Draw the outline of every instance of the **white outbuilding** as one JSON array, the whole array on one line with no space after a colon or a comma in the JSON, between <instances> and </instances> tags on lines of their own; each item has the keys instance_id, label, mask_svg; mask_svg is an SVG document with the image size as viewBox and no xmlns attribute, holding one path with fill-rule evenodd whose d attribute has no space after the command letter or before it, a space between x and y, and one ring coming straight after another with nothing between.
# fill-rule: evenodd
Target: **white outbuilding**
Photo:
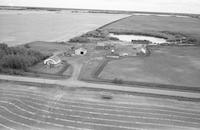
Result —
<instances>
[{"instance_id":1,"label":"white outbuilding","mask_svg":"<svg viewBox=\"0 0 200 130\"><path fill-rule=\"evenodd\" d=\"M47 58L49 59L44 60L44 64L49 65L56 65L60 63L61 63L61 59L57 56L53 56L51 57Z\"/></svg>"},{"instance_id":2,"label":"white outbuilding","mask_svg":"<svg viewBox=\"0 0 200 130\"><path fill-rule=\"evenodd\" d=\"M75 52L76 55L85 55L87 52L88 51L84 48L78 48L80 49L76 49Z\"/></svg>"}]
</instances>

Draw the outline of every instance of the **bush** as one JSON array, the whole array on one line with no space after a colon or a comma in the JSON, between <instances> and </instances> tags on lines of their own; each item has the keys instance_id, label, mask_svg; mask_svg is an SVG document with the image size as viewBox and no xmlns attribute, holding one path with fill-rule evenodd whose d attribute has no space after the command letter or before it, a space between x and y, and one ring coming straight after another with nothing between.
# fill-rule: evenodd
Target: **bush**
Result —
<instances>
[{"instance_id":1,"label":"bush","mask_svg":"<svg viewBox=\"0 0 200 130\"><path fill-rule=\"evenodd\" d=\"M78 37L75 37L69 40L69 42L73 42L84 43L90 42L90 41L87 37L83 37L82 36Z\"/></svg>"},{"instance_id":2,"label":"bush","mask_svg":"<svg viewBox=\"0 0 200 130\"><path fill-rule=\"evenodd\" d=\"M3 57L2 60L2 66L5 68L20 69L26 69L27 68L27 64L25 59L23 58L25 57L21 57L17 55L7 55Z\"/></svg>"},{"instance_id":3,"label":"bush","mask_svg":"<svg viewBox=\"0 0 200 130\"><path fill-rule=\"evenodd\" d=\"M29 44L25 44L24 47L27 48L31 48Z\"/></svg>"},{"instance_id":4,"label":"bush","mask_svg":"<svg viewBox=\"0 0 200 130\"><path fill-rule=\"evenodd\" d=\"M86 32L88 33L81 35L84 37L88 37L99 38L103 38L107 37L109 33L107 31L101 30L93 30L95 31Z\"/></svg>"},{"instance_id":5,"label":"bush","mask_svg":"<svg viewBox=\"0 0 200 130\"><path fill-rule=\"evenodd\" d=\"M113 83L118 84L123 84L123 80L121 79L115 78L113 81Z\"/></svg>"},{"instance_id":6,"label":"bush","mask_svg":"<svg viewBox=\"0 0 200 130\"><path fill-rule=\"evenodd\" d=\"M4 43L0 43L0 50L7 50L8 49L8 45Z\"/></svg>"},{"instance_id":7,"label":"bush","mask_svg":"<svg viewBox=\"0 0 200 130\"><path fill-rule=\"evenodd\" d=\"M120 39L116 37L109 37L109 40L116 41L118 41Z\"/></svg>"},{"instance_id":8,"label":"bush","mask_svg":"<svg viewBox=\"0 0 200 130\"><path fill-rule=\"evenodd\" d=\"M187 41L188 44L196 44L198 42L197 39L192 38L188 38Z\"/></svg>"}]
</instances>

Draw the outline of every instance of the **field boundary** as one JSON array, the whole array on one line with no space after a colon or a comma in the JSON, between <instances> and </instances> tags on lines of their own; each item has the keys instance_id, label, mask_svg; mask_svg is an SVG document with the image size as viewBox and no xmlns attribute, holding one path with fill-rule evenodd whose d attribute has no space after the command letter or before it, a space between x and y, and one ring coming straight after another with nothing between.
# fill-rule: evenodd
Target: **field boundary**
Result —
<instances>
[{"instance_id":1,"label":"field boundary","mask_svg":"<svg viewBox=\"0 0 200 130\"><path fill-rule=\"evenodd\" d=\"M110 60L108 59L104 59L95 69L92 73L91 76L92 74L92 78L98 78L98 77L103 70L106 66Z\"/></svg>"},{"instance_id":2,"label":"field boundary","mask_svg":"<svg viewBox=\"0 0 200 130\"><path fill-rule=\"evenodd\" d=\"M127 19L128 18L134 15L130 15L130 16L125 17L114 21L106 24L96 29L98 30L99 29L103 29L105 27L117 22L121 20Z\"/></svg>"}]
</instances>

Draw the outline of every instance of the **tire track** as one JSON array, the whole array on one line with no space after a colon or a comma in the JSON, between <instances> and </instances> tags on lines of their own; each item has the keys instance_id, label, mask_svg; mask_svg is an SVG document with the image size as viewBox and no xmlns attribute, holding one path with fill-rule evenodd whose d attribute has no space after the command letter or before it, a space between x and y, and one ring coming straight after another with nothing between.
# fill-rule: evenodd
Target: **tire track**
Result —
<instances>
[{"instance_id":1,"label":"tire track","mask_svg":"<svg viewBox=\"0 0 200 130\"><path fill-rule=\"evenodd\" d=\"M180 108L182 109L177 108L165 107L161 105L157 105L151 106L145 104L135 103L128 105L106 102L102 102L88 101L77 99L71 98L63 93L59 93L62 91L57 91L58 93L52 95L45 93L32 92L30 91L9 90L1 89L4 91L0 91L0 114L0 121L11 120L9 121L17 127L21 122L21 127L29 127L33 129L43 129L41 122L46 123L50 126L55 123L55 128L63 128L80 130L84 127L89 130L90 129L100 130L107 129L119 130L122 129L132 130L139 129L137 130L168 129L196 129L200 128L200 112L196 110L194 111L190 109ZM5 121L3 125L6 126ZM65 124L69 124L73 126L70 126ZM32 125L38 125L36 127ZM39 122L41 123L39 126Z\"/></svg>"},{"instance_id":2,"label":"tire track","mask_svg":"<svg viewBox=\"0 0 200 130\"><path fill-rule=\"evenodd\" d=\"M69 126L61 125L68 122L69 122L73 124L73 123L76 124L74 123L81 125L81 126L84 125L88 125L104 127L108 127L109 129L111 128L116 129L120 128L121 129L134 130L136 129L131 127L125 126L118 126L107 124L100 124L88 122L76 121L71 120L67 119L63 119L55 118L54 119L49 117L50 116L45 116L42 118L45 118L46 123L51 125L55 125L57 127L62 127L64 128ZM10 109L11 108L7 108L3 106L0 107L5 109L5 112L10 113L19 117L22 117L28 120L33 120L39 123L40 122L42 122L41 118L43 117L42 116L37 119L39 119L41 120L37 120L32 118L25 117L24 115L21 115L22 114L24 113L22 112L20 115L12 111L8 109ZM79 130L89 130L91 129L83 128L73 127L74 129ZM49 121L56 122L56 121L60 123L61 124L49 123ZM34 115L30 115L28 116L32 116Z\"/></svg>"},{"instance_id":3,"label":"tire track","mask_svg":"<svg viewBox=\"0 0 200 130\"><path fill-rule=\"evenodd\" d=\"M16 127L19 127L20 129L27 130L33 129L32 126L30 126L21 122L16 121L11 118L12 119L8 119L5 115L4 117L1 113L0 116L1 122L4 121L4 124L7 126L6 124L10 125L8 127L14 126L12 127L14 128L10 128L15 130ZM0 106L0 110L2 112L1 108L2 109L5 109Z\"/></svg>"},{"instance_id":4,"label":"tire track","mask_svg":"<svg viewBox=\"0 0 200 130\"><path fill-rule=\"evenodd\" d=\"M0 129L1 127L5 129L1 129L4 130L17 130L3 124L2 123L1 121L0 123ZM0 119L1 120L2 120L1 116Z\"/></svg>"},{"instance_id":5,"label":"tire track","mask_svg":"<svg viewBox=\"0 0 200 130\"><path fill-rule=\"evenodd\" d=\"M161 125L162 126L162 124L158 124L157 121L153 123L144 123L144 122L139 122L142 123L144 125L144 124L151 124L151 125L155 125L156 124L156 126L158 126ZM31 106L33 109L37 109L38 111L42 111L45 112L45 110L38 109L39 107L37 106L36 107L33 107ZM105 113L93 113L93 114L102 114L105 115ZM174 126L174 125L167 125L167 126ZM54 108L54 109L59 109L59 108ZM111 115L111 114L106 114L106 115ZM180 127L180 126L177 126L175 125L176 127ZM49 111L46 111L48 113ZM84 111L84 112L87 112L87 111ZM91 112L88 112L88 113L91 113ZM72 112L73 110L71 110ZM114 116L113 114L112 116ZM145 118L144 116L143 118ZM164 124L166 126L166 124ZM154 118L153 118L155 120ZM154 123L156 123L154 124ZM30 107L30 106L29 106ZM64 111L64 110L63 110ZM70 110L69 111L70 111ZM137 120L136 121L137 121ZM194 124L193 124L194 125ZM185 127L184 127L185 128Z\"/></svg>"},{"instance_id":6,"label":"tire track","mask_svg":"<svg viewBox=\"0 0 200 130\"><path fill-rule=\"evenodd\" d=\"M57 101L56 105L61 105L59 106L67 105L71 107L81 108L85 109L105 111L118 112L123 112L128 114L128 115L132 113L144 113L154 115L167 116L180 117L192 119L200 119L200 115L192 113L173 111L163 110L157 109L141 108L146 106L141 106L134 108L129 109L127 108L129 110L123 109L125 110L117 110L113 108L107 109L102 107L106 107L104 106L101 107L103 108L99 108L93 107L87 107L83 106L83 103L79 103L82 105L77 105L65 104L58 102ZM4 96L6 95L14 98L16 97L25 100L29 100L29 101L34 103L39 101L40 103L41 104L49 102L53 102L54 104L54 101L46 101L50 99L44 100L36 98L29 97L18 95L4 94ZM92 104L97 106L99 105L97 104ZM71 103L77 103L75 102L70 102ZM70 101L66 102L66 103L70 103L68 102ZM171 113L166 113L169 112Z\"/></svg>"},{"instance_id":7,"label":"tire track","mask_svg":"<svg viewBox=\"0 0 200 130\"><path fill-rule=\"evenodd\" d=\"M64 100L56 100L59 102L64 103L62 104L69 103L74 103L81 104L81 106L84 105L89 105L96 106L97 108L101 107L105 108L106 107L111 107L110 109L116 108L125 109L130 109L132 108L130 106L139 108L139 109L148 110L150 107L150 110L155 109L153 110L163 111L165 110L159 110L162 109L170 109L165 111L173 111L172 112L185 113L197 115L200 115L200 111L195 111L190 109L186 109L170 107L171 108L167 107L158 105L153 105L151 106L143 104L133 103L135 104L130 104L130 105L129 107L123 106L121 105L123 104L117 104L119 105L113 104L109 102L109 104L98 103L94 102L90 102L84 101L84 104L83 101L79 101L79 102L73 100L69 98L70 99ZM47 99L47 96L35 94L28 94L11 92L5 92L8 93L15 94L17 96L25 95L25 96L29 95L30 98L30 95L38 97L39 95L42 99L43 98L46 100L52 100L55 98L48 97ZM141 108L144 107L146 108Z\"/></svg>"}]
</instances>

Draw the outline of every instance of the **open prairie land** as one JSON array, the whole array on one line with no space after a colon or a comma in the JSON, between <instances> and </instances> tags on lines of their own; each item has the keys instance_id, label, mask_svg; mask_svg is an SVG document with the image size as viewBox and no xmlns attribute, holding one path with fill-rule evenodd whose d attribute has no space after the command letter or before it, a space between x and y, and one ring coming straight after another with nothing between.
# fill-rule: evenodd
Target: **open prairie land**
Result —
<instances>
[{"instance_id":1,"label":"open prairie land","mask_svg":"<svg viewBox=\"0 0 200 130\"><path fill-rule=\"evenodd\" d=\"M34 41L66 41L73 37L74 37L81 34L95 29L108 23L121 18L128 16L129 15L117 14L103 14L81 13L71 13L71 11L58 12L38 11L4 11L0 11L0 42L4 42L12 46Z\"/></svg>"},{"instance_id":2,"label":"open prairie land","mask_svg":"<svg viewBox=\"0 0 200 130\"><path fill-rule=\"evenodd\" d=\"M77 89L71 89L49 88L45 87L41 88L32 86L22 85L15 85L8 83L1 83L0 90L0 129L29 130L29 129L40 130L49 130L53 129L60 130L153 130L157 129L161 130L198 130L200 126L200 117L199 102L189 102L166 99L160 99L151 97L147 98L141 96L127 95L120 93L112 93L108 92ZM111 96L110 99L101 98L107 95Z\"/></svg>"},{"instance_id":3,"label":"open prairie land","mask_svg":"<svg viewBox=\"0 0 200 130\"><path fill-rule=\"evenodd\" d=\"M147 57L142 57L144 58L138 57L128 58L120 60L115 60L111 62L104 68L103 72L99 75L101 79L102 78L107 79L112 79L116 78L128 81L134 81L152 83L168 84L188 86L197 87L199 87L200 83L199 76L200 78L200 48L198 47L163 47L165 48L161 48L153 49L152 54L151 56Z\"/></svg>"},{"instance_id":4,"label":"open prairie land","mask_svg":"<svg viewBox=\"0 0 200 130\"><path fill-rule=\"evenodd\" d=\"M148 15L144 16L140 15L133 15L133 16L114 22L103 27L102 29L107 30L114 32L118 32L120 33L127 32L152 34L153 33L158 33L162 31L166 31L171 32L180 33L188 35L200 40L200 20L195 18L188 17L184 17L166 16L162 16Z\"/></svg>"}]
</instances>

